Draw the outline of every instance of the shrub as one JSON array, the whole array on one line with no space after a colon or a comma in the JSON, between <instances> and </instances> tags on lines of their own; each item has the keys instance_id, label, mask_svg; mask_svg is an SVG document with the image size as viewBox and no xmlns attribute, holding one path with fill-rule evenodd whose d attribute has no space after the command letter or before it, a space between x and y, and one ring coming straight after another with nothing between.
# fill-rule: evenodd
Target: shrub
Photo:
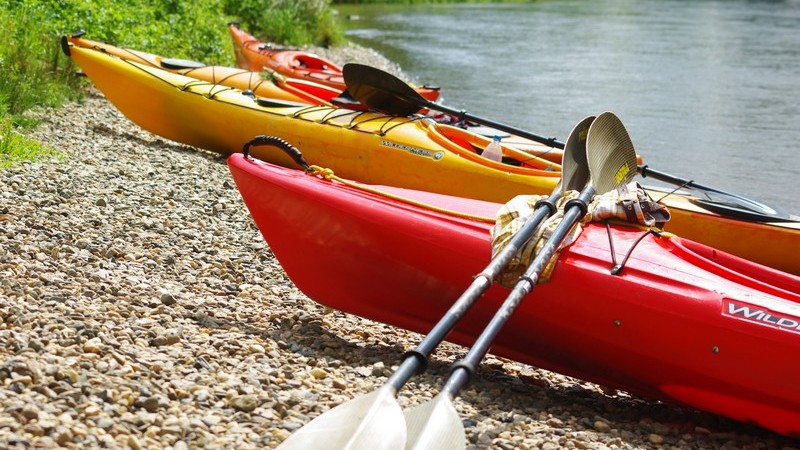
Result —
<instances>
[{"instance_id":1,"label":"shrub","mask_svg":"<svg viewBox=\"0 0 800 450\"><path fill-rule=\"evenodd\" d=\"M338 45L344 41L343 35L331 13L329 0L225 0L224 11L229 15L237 18L243 29L264 40L292 45L314 44L324 46Z\"/></svg>"}]
</instances>

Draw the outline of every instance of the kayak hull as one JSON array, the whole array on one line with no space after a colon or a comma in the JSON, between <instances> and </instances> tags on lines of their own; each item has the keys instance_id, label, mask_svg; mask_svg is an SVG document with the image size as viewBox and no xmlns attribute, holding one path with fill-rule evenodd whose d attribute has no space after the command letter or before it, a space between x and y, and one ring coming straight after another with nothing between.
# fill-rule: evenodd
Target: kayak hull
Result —
<instances>
[{"instance_id":1,"label":"kayak hull","mask_svg":"<svg viewBox=\"0 0 800 450\"><path fill-rule=\"evenodd\" d=\"M637 245L620 276L610 275L612 265L606 227L589 224L575 243L562 251L549 282L539 285L520 305L492 346L493 354L659 400L675 402L745 422L755 423L784 435L800 435L800 363L786 356L800 354L800 333L790 326L793 319L800 325L800 279L681 238L647 236ZM235 182L261 233L293 282L309 297L326 306L425 334L490 260L489 223L429 210L234 154L228 161ZM448 336L448 341L470 346L509 291L496 285L489 289ZM380 189L451 209L481 215L492 214L501 205L387 187ZM611 231L619 261L642 233L640 229L612 226ZM785 319L781 327L765 319L766 314Z\"/></svg>"}]
</instances>

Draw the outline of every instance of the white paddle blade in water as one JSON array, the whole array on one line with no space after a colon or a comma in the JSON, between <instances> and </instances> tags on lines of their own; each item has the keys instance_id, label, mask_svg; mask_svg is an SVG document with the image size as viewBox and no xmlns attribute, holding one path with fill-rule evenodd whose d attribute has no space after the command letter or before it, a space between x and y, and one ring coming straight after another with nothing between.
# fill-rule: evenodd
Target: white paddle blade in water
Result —
<instances>
[{"instance_id":1,"label":"white paddle blade in water","mask_svg":"<svg viewBox=\"0 0 800 450\"><path fill-rule=\"evenodd\" d=\"M406 429L402 410L395 398L395 390L389 386L384 386L377 390L344 403L319 416L298 430L279 446L278 450L403 450L406 440Z\"/></svg>"},{"instance_id":2,"label":"white paddle blade in water","mask_svg":"<svg viewBox=\"0 0 800 450\"><path fill-rule=\"evenodd\" d=\"M453 404L452 397L447 392L442 392L428 402L406 410L405 415L407 430L407 437L406 450L462 450L466 448L466 437L463 424Z\"/></svg>"}]
</instances>

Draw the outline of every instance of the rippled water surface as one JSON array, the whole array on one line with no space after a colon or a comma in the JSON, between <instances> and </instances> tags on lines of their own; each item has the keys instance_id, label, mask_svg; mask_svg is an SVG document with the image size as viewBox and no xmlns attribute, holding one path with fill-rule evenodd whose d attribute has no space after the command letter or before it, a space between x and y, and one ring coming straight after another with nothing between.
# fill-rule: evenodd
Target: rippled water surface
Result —
<instances>
[{"instance_id":1,"label":"rippled water surface","mask_svg":"<svg viewBox=\"0 0 800 450\"><path fill-rule=\"evenodd\" d=\"M409 6L338 6L341 17L357 15L359 20L344 20L350 40L375 48L401 65L414 82L441 85L445 104L543 135L564 139L574 124L587 115L614 110L626 126L638 151L653 168L768 202L800 215L800 190L796 189L800 170L800 14L800 1L713 1L649 0L629 1L600 0L594 1L545 1L528 3L456 4Z\"/></svg>"}]
</instances>

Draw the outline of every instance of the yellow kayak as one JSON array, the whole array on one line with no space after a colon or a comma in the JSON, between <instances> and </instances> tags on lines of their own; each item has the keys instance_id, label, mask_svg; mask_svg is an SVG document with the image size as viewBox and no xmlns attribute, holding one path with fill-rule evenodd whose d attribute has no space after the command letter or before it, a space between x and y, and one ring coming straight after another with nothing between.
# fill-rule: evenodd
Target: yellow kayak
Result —
<instances>
[{"instance_id":1,"label":"yellow kayak","mask_svg":"<svg viewBox=\"0 0 800 450\"><path fill-rule=\"evenodd\" d=\"M462 129L437 123L422 116L400 117L326 106L314 106L248 95L239 89L229 88L133 61L120 59L108 53L69 44L66 50L92 81L121 112L142 128L171 140L225 154L238 151L257 134L278 136L302 150L306 159L314 164L332 169L337 175L366 183L398 186L503 203L518 194L550 193L560 177L560 165L549 161L546 147L542 151L544 158L503 145L504 162L495 162L479 156L491 139ZM800 247L800 223L796 220L765 222L746 220L705 207L693 196L676 192L661 199L673 215L666 230L754 261L800 275L800 259L795 254ZM296 166L291 158L271 148L255 148L251 151L256 158L286 166ZM661 198L667 191L648 187L654 198ZM614 249L622 255L627 249Z\"/></svg>"},{"instance_id":2,"label":"yellow kayak","mask_svg":"<svg viewBox=\"0 0 800 450\"><path fill-rule=\"evenodd\" d=\"M513 160L515 165L491 161L479 156L478 151L490 143L490 139L459 128L440 124L424 118L397 117L320 105L301 104L246 95L240 90L209 83L201 83L195 79L129 60L124 60L93 49L69 46L70 55L92 81L123 114L142 128L171 140L225 154L241 150L244 144L259 134L277 135L303 150L307 159L334 168L338 175L375 184L398 185L476 198L502 200L507 192L533 189L537 191L552 190L560 177L560 165L509 147L504 148L508 160ZM256 148L253 155L261 159L283 165L292 165L293 161L279 151Z\"/></svg>"},{"instance_id":3,"label":"yellow kayak","mask_svg":"<svg viewBox=\"0 0 800 450\"><path fill-rule=\"evenodd\" d=\"M346 106L352 109L366 109L363 105L343 96L341 91L326 85L303 79L288 77L267 68L257 71L221 66L210 66L194 61L170 58L133 49L115 46L110 44L84 38L85 32L78 32L63 37L62 43L67 53L70 45L91 49L110 54L119 58L147 65L222 86L251 91L255 96L318 105L327 105ZM545 153L544 157L550 161L560 164L562 150L488 127L460 123L459 127L490 138L500 134L505 145L534 154ZM447 123L454 119L446 115L433 113L428 111L433 119Z\"/></svg>"}]
</instances>

